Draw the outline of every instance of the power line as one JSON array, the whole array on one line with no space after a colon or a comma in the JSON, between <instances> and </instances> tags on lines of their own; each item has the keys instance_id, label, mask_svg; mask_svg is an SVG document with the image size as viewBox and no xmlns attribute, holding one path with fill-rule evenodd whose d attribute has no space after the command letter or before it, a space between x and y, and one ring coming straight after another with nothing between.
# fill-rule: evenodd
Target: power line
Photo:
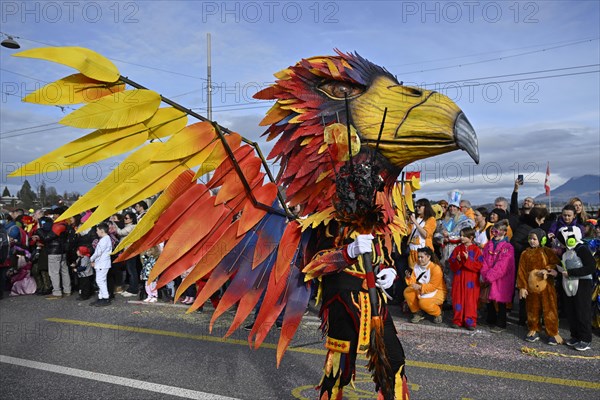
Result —
<instances>
[{"instance_id":1,"label":"power line","mask_svg":"<svg viewBox=\"0 0 600 400\"><path fill-rule=\"evenodd\" d=\"M578 43L594 40L599 40L600 38L594 38L590 39L580 39L568 41L564 41L549 43L528 46L517 48L501 50L497 50L486 52L460 56L446 58L442 58L430 60L420 61L410 63L398 64L393 64L389 66L399 66L397 67L429 63L443 61L448 61L457 59L474 57L491 54L496 54L500 52L505 52L521 50L543 46L549 46L561 44L580 44Z\"/></svg>"},{"instance_id":2,"label":"power line","mask_svg":"<svg viewBox=\"0 0 600 400\"><path fill-rule=\"evenodd\" d=\"M425 84L424 86L438 85L445 84L470 81L473 80L479 80L501 78L512 76L527 75L542 73L560 71L564 70L579 69L583 68L596 67L600 66L600 64L591 64L589 65L577 66L560 68L544 70L516 73L485 77L473 78L458 80L441 82L437 82L433 84Z\"/></svg>"},{"instance_id":3,"label":"power line","mask_svg":"<svg viewBox=\"0 0 600 400\"><path fill-rule=\"evenodd\" d=\"M145 68L162 72L165 72L186 77L200 80L207 81L207 79L205 78L195 76L182 73L163 69L161 68L153 67L145 65L126 61L113 58L110 58L111 60L124 63L129 64L136 66Z\"/></svg>"},{"instance_id":4,"label":"power line","mask_svg":"<svg viewBox=\"0 0 600 400\"><path fill-rule=\"evenodd\" d=\"M6 139L24 136L32 134L45 132L58 129L68 128L68 126L62 126L62 125L56 127L38 130L36 131L28 132L12 135L4 136L0 137L0 139L4 140Z\"/></svg>"},{"instance_id":5,"label":"power line","mask_svg":"<svg viewBox=\"0 0 600 400\"><path fill-rule=\"evenodd\" d=\"M49 82L43 80L30 76L20 73L2 68L0 68L0 70L6 72L10 73L30 79L41 82L41 83L48 84Z\"/></svg>"},{"instance_id":6,"label":"power line","mask_svg":"<svg viewBox=\"0 0 600 400\"><path fill-rule=\"evenodd\" d=\"M33 129L35 129L48 126L55 125L58 123L56 122L51 122L53 123L42 124L40 125L23 128L11 130L10 131L0 132L0 135L10 134L11 133L23 131ZM10 93L4 93L4 94L16 96L18 96Z\"/></svg>"},{"instance_id":7,"label":"power line","mask_svg":"<svg viewBox=\"0 0 600 400\"><path fill-rule=\"evenodd\" d=\"M227 104L215 106L212 107L215 108L223 108L236 107L248 105L251 106L256 105L260 105L265 107L269 107L273 105L271 104L265 105L265 101L250 101L248 102L243 102L232 104ZM199 107L198 109L204 109L200 107Z\"/></svg>"},{"instance_id":8,"label":"power line","mask_svg":"<svg viewBox=\"0 0 600 400\"><path fill-rule=\"evenodd\" d=\"M268 108L272 106L273 105L267 104L269 105L262 105L250 107L242 107L226 109L217 110L216 112L223 112L234 111L245 110L263 108ZM196 108L196 110L205 110L205 108Z\"/></svg>"},{"instance_id":9,"label":"power line","mask_svg":"<svg viewBox=\"0 0 600 400\"><path fill-rule=\"evenodd\" d=\"M571 76L588 74L595 73L600 73L600 69L595 71L590 71L574 73L553 75L545 76L530 78L514 79L502 81L498 81L484 82L471 84L459 85L462 86L478 86L491 84L506 83L516 82L530 80L528 81L533 81L543 79Z\"/></svg>"},{"instance_id":10,"label":"power line","mask_svg":"<svg viewBox=\"0 0 600 400\"><path fill-rule=\"evenodd\" d=\"M136 63L126 61L113 58L108 58L111 60L123 63L145 68L173 74L206 81L208 80L205 78L199 77L178 72L168 70L164 69ZM26 38L18 37L21 39L53 47L59 47L59 45L56 45Z\"/></svg>"},{"instance_id":11,"label":"power line","mask_svg":"<svg viewBox=\"0 0 600 400\"><path fill-rule=\"evenodd\" d=\"M419 73L447 69L467 66L502 60L512 58L543 52L573 45L593 41L599 39L590 39L568 44L555 46L528 52L520 53L512 55L493 58L493 59L482 60L473 62L441 67L412 71L406 72L400 73L404 75L415 73Z\"/></svg>"}]
</instances>

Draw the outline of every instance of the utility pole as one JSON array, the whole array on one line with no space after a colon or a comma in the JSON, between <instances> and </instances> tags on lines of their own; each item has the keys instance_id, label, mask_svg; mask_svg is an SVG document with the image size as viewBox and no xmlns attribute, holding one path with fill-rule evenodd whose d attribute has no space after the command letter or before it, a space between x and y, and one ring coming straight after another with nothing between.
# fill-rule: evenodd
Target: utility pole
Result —
<instances>
[{"instance_id":1,"label":"utility pole","mask_svg":"<svg viewBox=\"0 0 600 400\"><path fill-rule=\"evenodd\" d=\"M211 68L211 34L207 32L207 118L212 122L212 89Z\"/></svg>"}]
</instances>

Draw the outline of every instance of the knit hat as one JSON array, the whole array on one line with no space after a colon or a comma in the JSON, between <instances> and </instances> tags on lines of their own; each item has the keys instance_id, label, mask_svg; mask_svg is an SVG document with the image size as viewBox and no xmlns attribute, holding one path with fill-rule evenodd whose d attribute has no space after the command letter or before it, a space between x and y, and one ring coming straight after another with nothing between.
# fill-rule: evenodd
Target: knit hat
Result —
<instances>
[{"instance_id":1,"label":"knit hat","mask_svg":"<svg viewBox=\"0 0 600 400\"><path fill-rule=\"evenodd\" d=\"M539 228L534 228L536 229L532 229L529 233L528 236L532 235L532 234L536 236L538 241L542 247L545 243L545 241L544 240L546 236L546 234L543 230Z\"/></svg>"},{"instance_id":2,"label":"knit hat","mask_svg":"<svg viewBox=\"0 0 600 400\"><path fill-rule=\"evenodd\" d=\"M462 192L457 189L456 189L449 192L448 193L448 205L451 206L455 206L459 208L460 208L460 204L462 193Z\"/></svg>"},{"instance_id":3,"label":"knit hat","mask_svg":"<svg viewBox=\"0 0 600 400\"><path fill-rule=\"evenodd\" d=\"M90 256L90 251L88 247L86 246L79 246L77 249L82 256Z\"/></svg>"},{"instance_id":4,"label":"knit hat","mask_svg":"<svg viewBox=\"0 0 600 400\"><path fill-rule=\"evenodd\" d=\"M508 214L505 210L498 208L494 208L489 214L494 213L499 216L499 220L508 219Z\"/></svg>"}]
</instances>

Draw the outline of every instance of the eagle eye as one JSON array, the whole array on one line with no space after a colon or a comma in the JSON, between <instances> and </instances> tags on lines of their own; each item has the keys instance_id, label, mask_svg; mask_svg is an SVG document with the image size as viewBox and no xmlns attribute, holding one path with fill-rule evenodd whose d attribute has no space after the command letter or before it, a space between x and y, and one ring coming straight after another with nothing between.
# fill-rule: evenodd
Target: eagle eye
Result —
<instances>
[{"instance_id":1,"label":"eagle eye","mask_svg":"<svg viewBox=\"0 0 600 400\"><path fill-rule=\"evenodd\" d=\"M337 81L326 81L318 85L317 89L325 94L329 97L336 100L343 100L346 96L350 99L356 97L360 95L365 91L365 87L361 85L355 84L349 82Z\"/></svg>"}]
</instances>

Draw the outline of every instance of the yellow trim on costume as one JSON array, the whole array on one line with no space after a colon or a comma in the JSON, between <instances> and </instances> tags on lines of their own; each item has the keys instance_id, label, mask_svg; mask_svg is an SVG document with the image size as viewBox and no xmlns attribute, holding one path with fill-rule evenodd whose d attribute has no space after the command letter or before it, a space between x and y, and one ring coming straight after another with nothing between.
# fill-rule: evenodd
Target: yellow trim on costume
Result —
<instances>
[{"instance_id":1,"label":"yellow trim on costume","mask_svg":"<svg viewBox=\"0 0 600 400\"><path fill-rule=\"evenodd\" d=\"M350 341L346 341L332 338L328 336L326 339L325 347L330 350L337 352L346 354L349 353L350 349Z\"/></svg>"},{"instance_id":2,"label":"yellow trim on costume","mask_svg":"<svg viewBox=\"0 0 600 400\"><path fill-rule=\"evenodd\" d=\"M333 368L333 358L335 354L334 352L328 352L326 356L326 358L323 371L324 373L323 380L322 378L321 385L325 377L331 375Z\"/></svg>"},{"instance_id":3,"label":"yellow trim on costume","mask_svg":"<svg viewBox=\"0 0 600 400\"><path fill-rule=\"evenodd\" d=\"M317 289L317 293L315 299L315 306L319 305L322 299L322 278L323 277L319 276L317 285L318 285Z\"/></svg>"},{"instance_id":4,"label":"yellow trim on costume","mask_svg":"<svg viewBox=\"0 0 600 400\"><path fill-rule=\"evenodd\" d=\"M325 378L337 377L333 387L332 386L331 393L332 393L331 398L323 396L327 396L327 392L323 393L323 395L320 399L327 400L342 399L343 391L343 387L341 387L341 374L340 370L341 362L341 357L342 353L337 350L329 350L326 355L326 359L323 371L324 373L322 378L319 384L319 389L323 385ZM348 343L348 349L349 347L349 341ZM327 338L328 340L331 338Z\"/></svg>"},{"instance_id":5,"label":"yellow trim on costume","mask_svg":"<svg viewBox=\"0 0 600 400\"><path fill-rule=\"evenodd\" d=\"M337 384L332 388L332 396L330 400L341 400L343 397L343 387L340 387L339 384L335 383ZM340 378L339 377L337 382L339 382Z\"/></svg>"},{"instance_id":6,"label":"yellow trim on costume","mask_svg":"<svg viewBox=\"0 0 600 400\"><path fill-rule=\"evenodd\" d=\"M395 399L402 400L409 399L410 395L404 391L404 384L406 383L404 379L403 380L402 372L404 368L405 365L402 365L398 371L395 376L395 384L394 391Z\"/></svg>"},{"instance_id":7,"label":"yellow trim on costume","mask_svg":"<svg viewBox=\"0 0 600 400\"><path fill-rule=\"evenodd\" d=\"M368 292L359 292L360 314L360 321L358 343L357 353L366 353L369 348L370 339L371 323L371 305Z\"/></svg>"}]
</instances>

